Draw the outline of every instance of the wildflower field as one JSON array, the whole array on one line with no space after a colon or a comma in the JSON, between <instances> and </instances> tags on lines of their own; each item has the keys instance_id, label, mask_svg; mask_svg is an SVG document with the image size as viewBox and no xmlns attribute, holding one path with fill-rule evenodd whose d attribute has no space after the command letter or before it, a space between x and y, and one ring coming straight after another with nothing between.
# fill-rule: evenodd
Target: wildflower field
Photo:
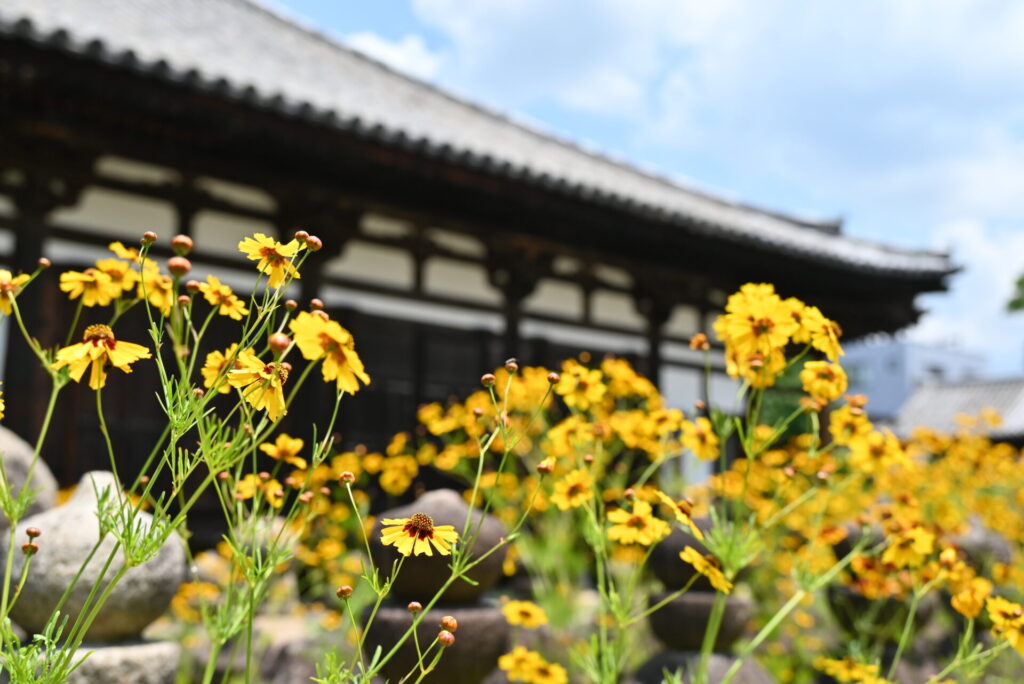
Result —
<instances>
[{"instance_id":1,"label":"wildflower field","mask_svg":"<svg viewBox=\"0 0 1024 684\"><path fill-rule=\"evenodd\" d=\"M111 257L84 271L59 274L59 287L78 307L63 344L44 349L22 323L17 294L52 276L45 261L31 275L0 271L0 314L12 320L12 343L29 344L53 386L34 452L38 460L61 392L73 382L91 387L113 478L89 508L100 536L81 566L99 564L97 577L79 571L31 630L19 615L51 530L24 525L35 492L30 484L15 488L0 469L0 507L8 521L0 611L1 666L11 682L64 682L93 657L91 634L121 584L171 546L184 549L188 571L150 637L181 645L175 675L178 682L259 681L265 617L279 613L302 618L311 648L305 652L316 682L599 682L902 682L1023 682L1024 463L1017 449L982 436L995 415L967 418L957 435L920 430L905 440L872 424L868 397L847 395L839 327L822 312L765 284L746 284L731 297L713 328L690 343L708 360L724 354L727 374L739 380L738 413L699 401L684 411L667 407L656 386L621 358L580 355L551 370L514 359L481 373L479 390L457 401L420 406L416 430L398 434L387 444L335 444L333 421L285 434L278 426L306 384L326 382L334 391L334 418L372 381L352 334L316 301L298 305L286 292L322 244L302 231L286 244L258 233L237 246L255 268L251 297L240 296L219 279L189 280L191 239L178 235L170 243L177 255L160 264L148 255L157 236L147 233L138 248L111 243ZM140 401L159 401L167 422L141 472L124 473L108 432L102 395L108 383L129 383L141 363L157 367L159 387L137 387ZM216 499L224 533L215 549L191 548L194 509L202 496ZM218 316L237 326L236 344L211 350L204 335ZM118 322L127 315L147 319L150 339L120 339ZM710 463L710 478L687 482L691 462ZM85 308L109 312L108 323L80 324Z\"/></svg>"}]
</instances>

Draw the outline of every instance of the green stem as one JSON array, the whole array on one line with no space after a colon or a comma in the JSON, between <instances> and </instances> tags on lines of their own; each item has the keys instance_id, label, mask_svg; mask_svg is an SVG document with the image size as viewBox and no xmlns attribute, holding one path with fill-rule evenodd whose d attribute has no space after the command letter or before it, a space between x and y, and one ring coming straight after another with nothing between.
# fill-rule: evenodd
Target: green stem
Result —
<instances>
[{"instance_id":1,"label":"green stem","mask_svg":"<svg viewBox=\"0 0 1024 684\"><path fill-rule=\"evenodd\" d=\"M696 684L707 684L708 670L711 655L718 637L729 595L717 591L712 607L711 612L702 643L699 664L696 679Z\"/></svg>"}]
</instances>

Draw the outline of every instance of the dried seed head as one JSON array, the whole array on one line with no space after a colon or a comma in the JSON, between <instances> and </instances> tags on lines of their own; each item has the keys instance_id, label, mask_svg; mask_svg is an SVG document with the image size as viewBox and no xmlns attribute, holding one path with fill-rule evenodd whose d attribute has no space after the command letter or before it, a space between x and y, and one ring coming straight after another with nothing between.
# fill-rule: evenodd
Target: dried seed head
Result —
<instances>
[{"instance_id":1,"label":"dried seed head","mask_svg":"<svg viewBox=\"0 0 1024 684\"><path fill-rule=\"evenodd\" d=\"M491 373L487 373L481 376L481 382L484 387L488 388L493 387L496 381L495 376Z\"/></svg>"},{"instance_id":2,"label":"dried seed head","mask_svg":"<svg viewBox=\"0 0 1024 684\"><path fill-rule=\"evenodd\" d=\"M272 333L267 341L272 351L276 354L282 354L291 344L291 339L285 334L281 332Z\"/></svg>"},{"instance_id":3,"label":"dried seed head","mask_svg":"<svg viewBox=\"0 0 1024 684\"><path fill-rule=\"evenodd\" d=\"M171 241L172 250L179 256L184 256L190 253L194 246L192 238L186 235L179 234L173 237Z\"/></svg>"},{"instance_id":4,"label":"dried seed head","mask_svg":"<svg viewBox=\"0 0 1024 684\"><path fill-rule=\"evenodd\" d=\"M407 610L411 613L417 613L423 610L423 606L418 601L411 601L407 606Z\"/></svg>"},{"instance_id":5,"label":"dried seed head","mask_svg":"<svg viewBox=\"0 0 1024 684\"><path fill-rule=\"evenodd\" d=\"M447 615L441 618L440 625L441 629L451 633L455 633L458 629L458 625L457 621L452 615Z\"/></svg>"},{"instance_id":6,"label":"dried seed head","mask_svg":"<svg viewBox=\"0 0 1024 684\"><path fill-rule=\"evenodd\" d=\"M167 266L172 275L180 278L188 273L192 267L190 261L186 258L182 256L175 256L168 259Z\"/></svg>"},{"instance_id":7,"label":"dried seed head","mask_svg":"<svg viewBox=\"0 0 1024 684\"><path fill-rule=\"evenodd\" d=\"M447 648L455 644L455 637L452 633L448 631L443 630L439 632L439 633L437 638L442 647Z\"/></svg>"}]
</instances>

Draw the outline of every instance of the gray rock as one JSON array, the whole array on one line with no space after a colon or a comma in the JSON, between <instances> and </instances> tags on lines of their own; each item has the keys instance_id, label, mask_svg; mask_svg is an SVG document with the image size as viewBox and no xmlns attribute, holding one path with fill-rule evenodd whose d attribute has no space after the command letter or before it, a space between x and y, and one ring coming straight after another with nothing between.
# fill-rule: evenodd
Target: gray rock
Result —
<instances>
[{"instance_id":1,"label":"gray rock","mask_svg":"<svg viewBox=\"0 0 1024 684\"><path fill-rule=\"evenodd\" d=\"M690 564L681 560L679 555L687 546L691 546L703 554L708 552L703 544L688 532L674 526L672 532L653 549L649 565L656 577L670 590L682 589L697 572ZM715 591L706 577L699 576L690 589L695 590ZM711 520L706 518L695 519L698 528L705 532L711 528Z\"/></svg>"},{"instance_id":2,"label":"gray rock","mask_svg":"<svg viewBox=\"0 0 1024 684\"><path fill-rule=\"evenodd\" d=\"M139 641L114 645L104 644L83 644L74 658L89 654L83 663L67 680L68 684L173 684L181 657L181 645L172 641Z\"/></svg>"},{"instance_id":3,"label":"gray rock","mask_svg":"<svg viewBox=\"0 0 1024 684\"><path fill-rule=\"evenodd\" d=\"M371 539L371 549L375 563L385 576L400 555L394 547L384 547L380 542L383 518L407 518L416 513L424 513L432 518L436 525L452 524L460 533L465 522L469 507L460 494L449 489L428 492L411 504L386 511L379 515ZM425 605L437 592L450 576L449 558L436 553L432 556L412 556L406 559L392 589L392 596L403 601L419 601ZM442 600L446 604L464 604L474 602L501 579L504 553L496 551L467 574L477 585L459 580L446 590ZM507 531L505 526L498 518L488 515L484 520L473 548L474 555L480 555L498 544ZM479 512L474 511L474 524L481 519Z\"/></svg>"},{"instance_id":4,"label":"gray rock","mask_svg":"<svg viewBox=\"0 0 1024 684\"><path fill-rule=\"evenodd\" d=\"M7 477L15 494L21 491L25 484L33 457L34 447L6 427L0 426L0 454ZM28 515L32 515L53 507L57 491L57 482L46 464L40 457L33 471L30 487L35 493L35 498L28 510ZM0 513L0 531L7 529L9 524L7 519Z\"/></svg>"},{"instance_id":5,"label":"gray rock","mask_svg":"<svg viewBox=\"0 0 1024 684\"><path fill-rule=\"evenodd\" d=\"M716 593L691 590L673 600L649 616L649 623L656 637L669 648L678 651L700 651ZM736 596L729 596L714 648L715 652L723 653L729 651L734 643L742 636L755 608L752 600ZM666 598L667 594L656 594L651 597L650 606Z\"/></svg>"},{"instance_id":6,"label":"gray rock","mask_svg":"<svg viewBox=\"0 0 1024 684\"><path fill-rule=\"evenodd\" d=\"M436 607L424 616L416 631L421 647L426 649L438 635L440 619L448 614L458 621L454 645L445 649L436 669L422 680L439 684L480 684L497 666L498 658L509 650L510 628L500 608L492 603L466 606L450 606ZM386 654L407 631L413 622L413 615L403 606L382 606L368 629L364 652L370 658L379 644ZM407 674L416 666L418 660L414 640L410 637L383 669L381 673L388 681L396 682Z\"/></svg>"},{"instance_id":7,"label":"gray rock","mask_svg":"<svg viewBox=\"0 0 1024 684\"><path fill-rule=\"evenodd\" d=\"M75 494L67 504L27 518L20 525L16 543L21 544L27 527L39 528L43 535L37 540L40 550L32 558L25 586L19 599L11 611L11 617L29 633L40 632L98 540L99 528L96 512L96 491L116 486L112 474L103 470L84 475ZM136 638L147 625L165 612L185 576L186 568L184 545L177 537L172 537L153 559L126 572L111 593L85 636L89 642L110 642ZM92 587L98 582L103 566L115 545L115 540L108 535L87 565L62 610L73 621L81 610ZM123 556L119 550L105 576L105 584L123 565ZM19 577L25 557L20 551L14 554L13 576ZM153 518L147 513L139 513L142 524L148 524Z\"/></svg>"}]
</instances>

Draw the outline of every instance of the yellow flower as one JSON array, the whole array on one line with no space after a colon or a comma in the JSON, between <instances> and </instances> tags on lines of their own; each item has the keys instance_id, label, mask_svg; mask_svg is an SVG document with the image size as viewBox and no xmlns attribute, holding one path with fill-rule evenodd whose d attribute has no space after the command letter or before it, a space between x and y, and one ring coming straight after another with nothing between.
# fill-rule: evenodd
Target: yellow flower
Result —
<instances>
[{"instance_id":1,"label":"yellow flower","mask_svg":"<svg viewBox=\"0 0 1024 684\"><path fill-rule=\"evenodd\" d=\"M685 421L681 424L683 434L681 440L682 445L689 450L698 458L702 460L715 460L719 454L719 440L710 421L704 417L699 417L694 421Z\"/></svg>"},{"instance_id":2,"label":"yellow flower","mask_svg":"<svg viewBox=\"0 0 1024 684\"><path fill-rule=\"evenodd\" d=\"M534 667L526 680L532 684L568 684L568 674L564 667L558 664L540 660Z\"/></svg>"},{"instance_id":3,"label":"yellow flower","mask_svg":"<svg viewBox=\"0 0 1024 684\"><path fill-rule=\"evenodd\" d=\"M882 432L874 431L851 438L849 442L850 455L849 459L850 465L853 469L876 475L880 474L895 466L905 464L906 456L897 438L889 430Z\"/></svg>"},{"instance_id":4,"label":"yellow flower","mask_svg":"<svg viewBox=\"0 0 1024 684\"><path fill-rule=\"evenodd\" d=\"M920 566L929 555L934 552L935 535L921 527L912 527L907 530L900 532L892 539L882 555L881 559L883 563L892 565L898 568Z\"/></svg>"},{"instance_id":5,"label":"yellow flower","mask_svg":"<svg viewBox=\"0 0 1024 684\"><path fill-rule=\"evenodd\" d=\"M269 505L274 508L281 508L284 500L284 490L282 484L275 479L271 479L264 483L263 488L264 495Z\"/></svg>"},{"instance_id":6,"label":"yellow flower","mask_svg":"<svg viewBox=\"0 0 1024 684\"><path fill-rule=\"evenodd\" d=\"M141 359L150 358L151 354L145 347L137 344L117 340L110 326L99 324L86 327L82 342L58 350L53 368L58 369L69 366L70 377L78 383L87 368L92 367L89 383L90 387L97 390L103 387L106 381L106 373L103 367L108 363L126 373L131 373L131 364Z\"/></svg>"},{"instance_id":7,"label":"yellow flower","mask_svg":"<svg viewBox=\"0 0 1024 684\"><path fill-rule=\"evenodd\" d=\"M169 316L175 300L173 281L171 277L160 273L154 268L147 268L143 271L138 289L138 297L147 299L150 305L160 311L163 316ZM146 265L153 264L148 259Z\"/></svg>"},{"instance_id":8,"label":"yellow flower","mask_svg":"<svg viewBox=\"0 0 1024 684\"><path fill-rule=\"evenodd\" d=\"M879 669L877 665L860 663L849 657L842 659L832 659L820 657L813 662L814 667L819 670L841 682L867 682L873 684L879 684L884 681L878 678Z\"/></svg>"},{"instance_id":9,"label":"yellow flower","mask_svg":"<svg viewBox=\"0 0 1024 684\"><path fill-rule=\"evenodd\" d=\"M690 546L686 546L680 554L680 558L694 567L698 572L706 577L715 589L726 594L730 593L733 585L724 575L716 558L700 554L697 550Z\"/></svg>"},{"instance_id":10,"label":"yellow flower","mask_svg":"<svg viewBox=\"0 0 1024 684\"><path fill-rule=\"evenodd\" d=\"M230 287L223 283L215 276L209 275L206 282L200 283L199 289L210 306L219 307L218 314L228 316L234 320L240 320L248 313L248 309L242 300L235 295Z\"/></svg>"},{"instance_id":11,"label":"yellow flower","mask_svg":"<svg viewBox=\"0 0 1024 684\"><path fill-rule=\"evenodd\" d=\"M746 284L735 294L730 297L726 309L727 313L717 319L713 327L718 337L729 347L744 355L755 354L770 355L774 350L784 348L792 335L798 332L800 327L794 320L790 309L775 292L771 285L761 284Z\"/></svg>"},{"instance_id":12,"label":"yellow flower","mask_svg":"<svg viewBox=\"0 0 1024 684\"><path fill-rule=\"evenodd\" d=\"M5 415L5 411L6 407L5 401L2 396L2 392L0 392L0 419L3 419Z\"/></svg>"},{"instance_id":13,"label":"yellow flower","mask_svg":"<svg viewBox=\"0 0 1024 684\"><path fill-rule=\"evenodd\" d=\"M554 387L554 392L562 397L567 405L581 411L586 411L592 406L600 404L606 394L607 388L602 381L603 374L600 370L589 368L571 359L563 363L559 380Z\"/></svg>"},{"instance_id":14,"label":"yellow flower","mask_svg":"<svg viewBox=\"0 0 1024 684\"><path fill-rule=\"evenodd\" d=\"M126 259L131 261L138 262L140 255L139 251L134 248L127 248L119 241L109 243L108 249L121 259Z\"/></svg>"},{"instance_id":15,"label":"yellow flower","mask_svg":"<svg viewBox=\"0 0 1024 684\"><path fill-rule=\"evenodd\" d=\"M623 509L617 509L610 511L607 515L608 520L614 524L608 531L608 539L624 544L640 544L649 546L659 541L670 533L670 528L667 523L653 516L651 505L645 501L635 500L632 506L632 512L628 512Z\"/></svg>"},{"instance_id":16,"label":"yellow flower","mask_svg":"<svg viewBox=\"0 0 1024 684\"><path fill-rule=\"evenodd\" d=\"M687 526L695 538L699 540L703 540L703 533L695 523L691 517L693 509L693 503L686 499L676 501L664 493L659 490L655 490L656 495L664 505L668 506L672 511L677 521Z\"/></svg>"},{"instance_id":17,"label":"yellow flower","mask_svg":"<svg viewBox=\"0 0 1024 684\"><path fill-rule=\"evenodd\" d=\"M809 339L812 346L826 355L831 361L836 362L839 356L844 354L838 339L842 334L838 324L826 318L817 307L807 306L803 311L801 324L804 329L808 331Z\"/></svg>"},{"instance_id":18,"label":"yellow flower","mask_svg":"<svg viewBox=\"0 0 1024 684\"><path fill-rule=\"evenodd\" d=\"M381 537L381 543L385 546L395 546L397 551L404 556L424 554L428 556L433 556L431 545L442 555L450 555L451 547L458 539L458 534L452 525L435 526L433 521L427 514L417 513L408 518L398 519L384 519Z\"/></svg>"},{"instance_id":19,"label":"yellow flower","mask_svg":"<svg viewBox=\"0 0 1024 684\"><path fill-rule=\"evenodd\" d=\"M203 384L205 388L212 388L216 382L216 391L223 394L229 393L231 389L224 367L236 352L238 345L234 342L227 350L210 352L206 357L201 373L203 377Z\"/></svg>"},{"instance_id":20,"label":"yellow flower","mask_svg":"<svg viewBox=\"0 0 1024 684\"><path fill-rule=\"evenodd\" d=\"M268 275L268 285L272 288L279 288L288 276L298 280L300 276L292 261L302 248L299 242L294 239L287 244L281 243L260 232L251 237L247 237L238 244L239 250L251 260L258 261L257 268L260 272Z\"/></svg>"},{"instance_id":21,"label":"yellow flower","mask_svg":"<svg viewBox=\"0 0 1024 684\"><path fill-rule=\"evenodd\" d=\"M583 469L578 469L569 472L554 485L554 492L551 497L551 501L562 511L581 506L593 496L592 489L593 479L589 472Z\"/></svg>"},{"instance_id":22,"label":"yellow flower","mask_svg":"<svg viewBox=\"0 0 1024 684\"><path fill-rule=\"evenodd\" d=\"M1020 604L1011 602L1001 597L993 596L986 599L986 607L988 615L992 623L992 635L1004 638L1016 650L1024 656L1024 610Z\"/></svg>"},{"instance_id":23,"label":"yellow flower","mask_svg":"<svg viewBox=\"0 0 1024 684\"><path fill-rule=\"evenodd\" d=\"M514 625L518 625L528 629L533 629L537 628L549 622L543 609L534 603L529 601L508 601L502 607L502 611L509 624Z\"/></svg>"},{"instance_id":24,"label":"yellow flower","mask_svg":"<svg viewBox=\"0 0 1024 684\"><path fill-rule=\"evenodd\" d=\"M280 508L283 504L284 490L281 484L275 479L270 479L265 482L257 475L249 473L237 483L234 496L238 500L246 500L254 498L257 493L261 493L271 507Z\"/></svg>"},{"instance_id":25,"label":"yellow flower","mask_svg":"<svg viewBox=\"0 0 1024 684\"><path fill-rule=\"evenodd\" d=\"M283 386L288 377L288 367L281 363L263 363L252 350L244 350L237 357L236 368L229 372L228 381L234 388L242 388L244 398L258 410L266 410L269 418L274 421L286 413L286 407Z\"/></svg>"},{"instance_id":26,"label":"yellow flower","mask_svg":"<svg viewBox=\"0 0 1024 684\"><path fill-rule=\"evenodd\" d=\"M139 275L137 271L132 268L131 264L120 259L110 258L108 259L98 260L95 267L110 277L113 284L117 285L120 289L120 294L129 291L137 285L139 279Z\"/></svg>"},{"instance_id":27,"label":"yellow flower","mask_svg":"<svg viewBox=\"0 0 1024 684\"><path fill-rule=\"evenodd\" d=\"M357 392L360 388L359 380L365 385L370 383L370 377L365 371L363 363L356 352L354 339L350 333L338 323L327 318L326 314L319 312L312 314L308 312L302 312L289 323L295 343L306 360L315 360L323 358L322 374L325 382L336 381L337 388L350 394Z\"/></svg>"},{"instance_id":28,"label":"yellow flower","mask_svg":"<svg viewBox=\"0 0 1024 684\"><path fill-rule=\"evenodd\" d=\"M531 651L522 646L516 646L512 652L500 656L498 662L499 668L507 673L508 679L513 682L527 682L537 666L545 662L537 652Z\"/></svg>"},{"instance_id":29,"label":"yellow flower","mask_svg":"<svg viewBox=\"0 0 1024 684\"><path fill-rule=\"evenodd\" d=\"M814 398L829 402L833 401L843 394L847 388L847 377L845 371L837 364L821 361L806 361L800 374L800 378L805 392Z\"/></svg>"},{"instance_id":30,"label":"yellow flower","mask_svg":"<svg viewBox=\"0 0 1024 684\"><path fill-rule=\"evenodd\" d=\"M293 438L283 432L279 435L274 443L267 442L260 445L260 450L276 460L283 461L303 470L308 466L306 460L297 456L304 446L304 441L300 438Z\"/></svg>"},{"instance_id":31,"label":"yellow flower","mask_svg":"<svg viewBox=\"0 0 1024 684\"><path fill-rule=\"evenodd\" d=\"M89 268L82 272L70 271L65 272L60 275L60 289L69 294L70 299L81 297L84 306L104 306L108 305L121 294L121 287L107 274L95 268Z\"/></svg>"},{"instance_id":32,"label":"yellow flower","mask_svg":"<svg viewBox=\"0 0 1024 684\"><path fill-rule=\"evenodd\" d=\"M951 599L951 605L958 612L968 618L977 618L985 604L985 600L990 596L994 587L990 581L981 577L976 577L971 579L966 588L954 595Z\"/></svg>"},{"instance_id":33,"label":"yellow flower","mask_svg":"<svg viewBox=\"0 0 1024 684\"><path fill-rule=\"evenodd\" d=\"M19 292L22 287L30 280L30 276L26 274L21 274L15 277L12 272L4 269L0 269L0 312L6 315L10 315L12 311L12 301Z\"/></svg>"}]
</instances>

